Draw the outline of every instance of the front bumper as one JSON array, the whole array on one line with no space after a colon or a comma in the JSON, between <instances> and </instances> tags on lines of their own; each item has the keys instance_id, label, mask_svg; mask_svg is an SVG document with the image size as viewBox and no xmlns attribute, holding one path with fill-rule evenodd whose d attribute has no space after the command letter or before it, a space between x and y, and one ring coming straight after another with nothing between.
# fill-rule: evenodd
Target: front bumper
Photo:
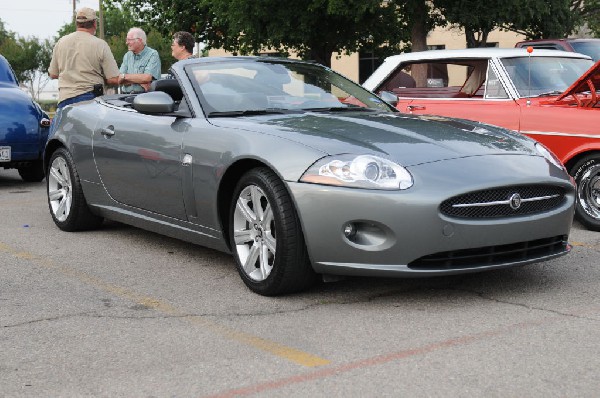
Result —
<instances>
[{"instance_id":1,"label":"front bumper","mask_svg":"<svg viewBox=\"0 0 600 398\"><path fill-rule=\"evenodd\" d=\"M378 191L296 183L288 183L300 217L309 254L316 272L328 274L386 276L423 276L453 274L516 266L546 260L566 254L570 249L567 241L573 218L575 197L574 188L567 174L558 170L553 171L543 158L527 156L489 156L479 158L459 159L422 165L409 169L415 178L415 186L405 191ZM550 211L520 216L489 218L453 218L440 213L440 204L450 197L474 191L507 186L525 185L544 184L562 187L565 193L562 202ZM351 224L355 234L349 237L344 232ZM460 260L455 256L464 256L464 261ZM515 252L513 256L502 252Z\"/></svg>"}]
</instances>

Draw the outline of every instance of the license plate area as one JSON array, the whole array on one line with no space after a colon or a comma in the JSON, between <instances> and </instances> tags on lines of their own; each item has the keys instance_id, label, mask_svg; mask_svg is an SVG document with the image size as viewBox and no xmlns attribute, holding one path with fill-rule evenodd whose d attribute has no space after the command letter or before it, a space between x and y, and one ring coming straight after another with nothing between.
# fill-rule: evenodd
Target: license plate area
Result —
<instances>
[{"instance_id":1,"label":"license plate area","mask_svg":"<svg viewBox=\"0 0 600 398\"><path fill-rule=\"evenodd\" d=\"M7 162L11 161L11 147L9 146L0 146L0 162Z\"/></svg>"}]
</instances>

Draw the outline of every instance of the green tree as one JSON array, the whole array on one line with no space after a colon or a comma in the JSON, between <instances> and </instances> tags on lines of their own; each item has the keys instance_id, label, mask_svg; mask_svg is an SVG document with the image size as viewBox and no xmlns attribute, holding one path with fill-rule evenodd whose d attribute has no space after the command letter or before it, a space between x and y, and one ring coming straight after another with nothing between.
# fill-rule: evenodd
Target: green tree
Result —
<instances>
[{"instance_id":1,"label":"green tree","mask_svg":"<svg viewBox=\"0 0 600 398\"><path fill-rule=\"evenodd\" d=\"M40 92L48 82L48 78L45 72L48 68L51 57L53 42L49 40L41 40L35 37L25 38L13 35L7 35L0 43L0 53L2 53L11 65L19 82L25 85L28 89L33 98L38 98Z\"/></svg>"},{"instance_id":2,"label":"green tree","mask_svg":"<svg viewBox=\"0 0 600 398\"><path fill-rule=\"evenodd\" d=\"M600 0L572 0L571 7L574 13L578 15L581 24L591 32L596 37L600 37Z\"/></svg>"},{"instance_id":3,"label":"green tree","mask_svg":"<svg viewBox=\"0 0 600 398\"><path fill-rule=\"evenodd\" d=\"M467 47L477 47L486 45L489 33L498 28L512 31L525 35L528 39L543 38L561 38L569 35L588 18L593 15L598 15L598 0L587 1L579 0L508 0L483 2L476 0L434 0L435 5L443 15L449 25L463 29L466 35Z\"/></svg>"},{"instance_id":4,"label":"green tree","mask_svg":"<svg viewBox=\"0 0 600 398\"><path fill-rule=\"evenodd\" d=\"M0 45L6 40L10 38L14 38L14 34L13 33L6 30L4 22L0 19Z\"/></svg>"},{"instance_id":5,"label":"green tree","mask_svg":"<svg viewBox=\"0 0 600 398\"><path fill-rule=\"evenodd\" d=\"M292 51L306 59L312 59L330 67L333 52L348 53L368 49L380 49L385 43L385 48L398 50L409 38L406 26L399 18L393 1L385 2L378 0L299 0L283 4L279 0L113 0L110 2L125 4L133 8L135 13L149 25L160 26L164 33L171 33L178 30L186 30L195 34L198 41L205 42L209 48L221 48L237 54L255 54L266 50L287 55Z\"/></svg>"},{"instance_id":6,"label":"green tree","mask_svg":"<svg viewBox=\"0 0 600 398\"><path fill-rule=\"evenodd\" d=\"M573 9L573 4L572 0L527 0L522 3L517 1L511 8L521 11L514 15L514 17L503 24L505 28L525 35L528 39L549 38L560 38L567 37L583 22L581 13Z\"/></svg>"}]
</instances>

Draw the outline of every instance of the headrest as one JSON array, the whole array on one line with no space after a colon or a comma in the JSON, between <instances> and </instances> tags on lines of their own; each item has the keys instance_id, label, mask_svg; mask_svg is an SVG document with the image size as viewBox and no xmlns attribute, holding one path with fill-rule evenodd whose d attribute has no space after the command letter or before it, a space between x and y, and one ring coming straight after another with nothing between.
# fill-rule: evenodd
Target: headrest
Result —
<instances>
[{"instance_id":1,"label":"headrest","mask_svg":"<svg viewBox=\"0 0 600 398\"><path fill-rule=\"evenodd\" d=\"M160 79L158 80L154 80L151 84L149 91L161 91L166 93L170 95L174 101L179 101L183 98L183 94L179 82L175 79Z\"/></svg>"}]
</instances>

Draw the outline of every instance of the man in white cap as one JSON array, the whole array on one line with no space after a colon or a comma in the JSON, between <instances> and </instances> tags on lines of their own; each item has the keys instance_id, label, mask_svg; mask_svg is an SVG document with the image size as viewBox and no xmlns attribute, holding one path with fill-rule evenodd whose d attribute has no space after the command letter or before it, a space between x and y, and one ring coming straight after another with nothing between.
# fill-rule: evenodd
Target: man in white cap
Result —
<instances>
[{"instance_id":1,"label":"man in white cap","mask_svg":"<svg viewBox=\"0 0 600 398\"><path fill-rule=\"evenodd\" d=\"M95 36L97 25L96 13L93 9L85 7L77 11L76 18L76 31L59 39L54 48L48 72L49 76L53 79L58 79L59 98L58 109L70 104L93 99L104 91L104 85L119 85L119 70L117 64L108 44Z\"/></svg>"}]
</instances>

